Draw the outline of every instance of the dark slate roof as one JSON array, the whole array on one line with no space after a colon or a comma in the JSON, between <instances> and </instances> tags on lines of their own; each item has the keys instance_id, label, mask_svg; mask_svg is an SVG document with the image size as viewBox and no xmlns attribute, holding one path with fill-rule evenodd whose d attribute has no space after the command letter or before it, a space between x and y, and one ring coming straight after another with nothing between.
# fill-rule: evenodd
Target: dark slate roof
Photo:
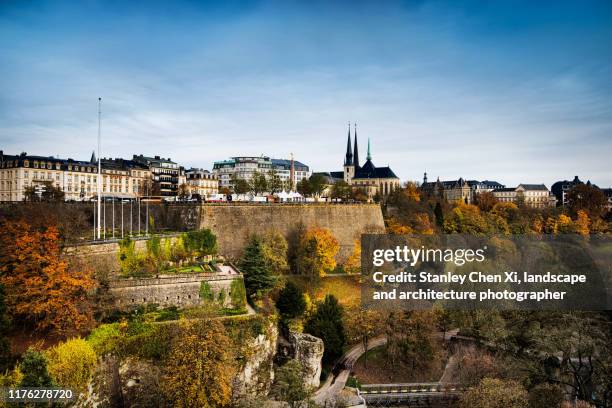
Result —
<instances>
[{"instance_id":1,"label":"dark slate roof","mask_svg":"<svg viewBox=\"0 0 612 408\"><path fill-rule=\"evenodd\" d=\"M520 184L519 187L521 186L526 190L534 191L541 190L548 190L545 184Z\"/></svg>"},{"instance_id":2,"label":"dark slate roof","mask_svg":"<svg viewBox=\"0 0 612 408\"><path fill-rule=\"evenodd\" d=\"M272 165L275 166L282 166L286 168L290 168L291 166L291 160L283 159L271 159ZM308 166L298 161L294 160L294 168L299 170L302 171L308 171Z\"/></svg>"},{"instance_id":3,"label":"dark slate roof","mask_svg":"<svg viewBox=\"0 0 612 408\"><path fill-rule=\"evenodd\" d=\"M494 192L512 192L516 190L516 188L512 188L513 187L509 188L499 188L492 191Z\"/></svg>"},{"instance_id":4,"label":"dark slate roof","mask_svg":"<svg viewBox=\"0 0 612 408\"><path fill-rule=\"evenodd\" d=\"M328 184L334 184L335 182L343 180L343 172L313 172L312 176L313 175L318 175L323 176Z\"/></svg>"},{"instance_id":5,"label":"dark slate roof","mask_svg":"<svg viewBox=\"0 0 612 408\"><path fill-rule=\"evenodd\" d=\"M364 165L356 169L354 178L357 179L380 178L398 178L392 170L388 167L375 167L371 160L367 160Z\"/></svg>"}]
</instances>

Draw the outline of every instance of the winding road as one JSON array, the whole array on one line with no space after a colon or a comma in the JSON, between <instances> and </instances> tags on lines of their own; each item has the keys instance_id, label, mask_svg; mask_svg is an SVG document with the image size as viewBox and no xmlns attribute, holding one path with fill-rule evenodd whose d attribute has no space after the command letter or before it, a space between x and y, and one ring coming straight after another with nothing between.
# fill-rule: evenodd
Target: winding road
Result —
<instances>
[{"instance_id":1,"label":"winding road","mask_svg":"<svg viewBox=\"0 0 612 408\"><path fill-rule=\"evenodd\" d=\"M349 349L341 358L336 365L321 388L315 393L314 400L319 405L323 406L327 403L329 404L333 403L344 387L354 364L361 356L365 352L363 344L358 344ZM388 341L384 335L373 339L368 342L368 350L384 345Z\"/></svg>"}]
</instances>

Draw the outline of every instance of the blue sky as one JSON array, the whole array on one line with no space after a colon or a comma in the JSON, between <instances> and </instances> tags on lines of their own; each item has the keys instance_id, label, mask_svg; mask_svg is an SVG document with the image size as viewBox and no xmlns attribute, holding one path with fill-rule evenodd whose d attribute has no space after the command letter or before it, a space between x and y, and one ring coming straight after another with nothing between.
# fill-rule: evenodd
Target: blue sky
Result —
<instances>
[{"instance_id":1,"label":"blue sky","mask_svg":"<svg viewBox=\"0 0 612 408\"><path fill-rule=\"evenodd\" d=\"M87 159L96 144L98 95L103 98L103 156L128 157L135 153L168 156L186 166L210 168L213 162L234 155L268 155L287 158L290 152L317 171L341 170L348 121L357 122L363 158L368 136L372 141L373 163L391 166L402 180L420 180L425 170L431 179L494 179L510 186L522 182L547 184L576 175L605 187L612 187L612 2L441 2L437 1L377 2L188 2L86 1L4 1L0 3L0 148L9 153L28 153Z\"/></svg>"}]
</instances>

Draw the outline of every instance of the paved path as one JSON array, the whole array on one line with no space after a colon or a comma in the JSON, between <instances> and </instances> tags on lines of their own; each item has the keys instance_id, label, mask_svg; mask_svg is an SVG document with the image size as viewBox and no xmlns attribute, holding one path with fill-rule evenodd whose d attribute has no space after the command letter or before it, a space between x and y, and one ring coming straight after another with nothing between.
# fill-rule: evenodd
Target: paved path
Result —
<instances>
[{"instance_id":1,"label":"paved path","mask_svg":"<svg viewBox=\"0 0 612 408\"><path fill-rule=\"evenodd\" d=\"M315 393L314 400L319 405L325 406L325 403L332 404L344 387L354 364L365 351L362 343L350 348L341 358L321 388ZM384 335L370 340L368 346L368 350L384 345L388 341Z\"/></svg>"}]
</instances>

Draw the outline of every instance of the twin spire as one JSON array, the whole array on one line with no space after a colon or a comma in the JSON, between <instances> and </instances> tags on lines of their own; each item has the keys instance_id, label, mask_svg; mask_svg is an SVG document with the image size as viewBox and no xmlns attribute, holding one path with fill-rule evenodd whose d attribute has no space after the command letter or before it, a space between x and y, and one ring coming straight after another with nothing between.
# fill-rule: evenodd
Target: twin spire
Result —
<instances>
[{"instance_id":1,"label":"twin spire","mask_svg":"<svg viewBox=\"0 0 612 408\"><path fill-rule=\"evenodd\" d=\"M345 159L345 166L351 166L360 167L359 162L358 144L357 135L357 126L355 122L354 127L354 149L351 149L351 130L350 123L349 121L348 128L347 149Z\"/></svg>"}]
</instances>

